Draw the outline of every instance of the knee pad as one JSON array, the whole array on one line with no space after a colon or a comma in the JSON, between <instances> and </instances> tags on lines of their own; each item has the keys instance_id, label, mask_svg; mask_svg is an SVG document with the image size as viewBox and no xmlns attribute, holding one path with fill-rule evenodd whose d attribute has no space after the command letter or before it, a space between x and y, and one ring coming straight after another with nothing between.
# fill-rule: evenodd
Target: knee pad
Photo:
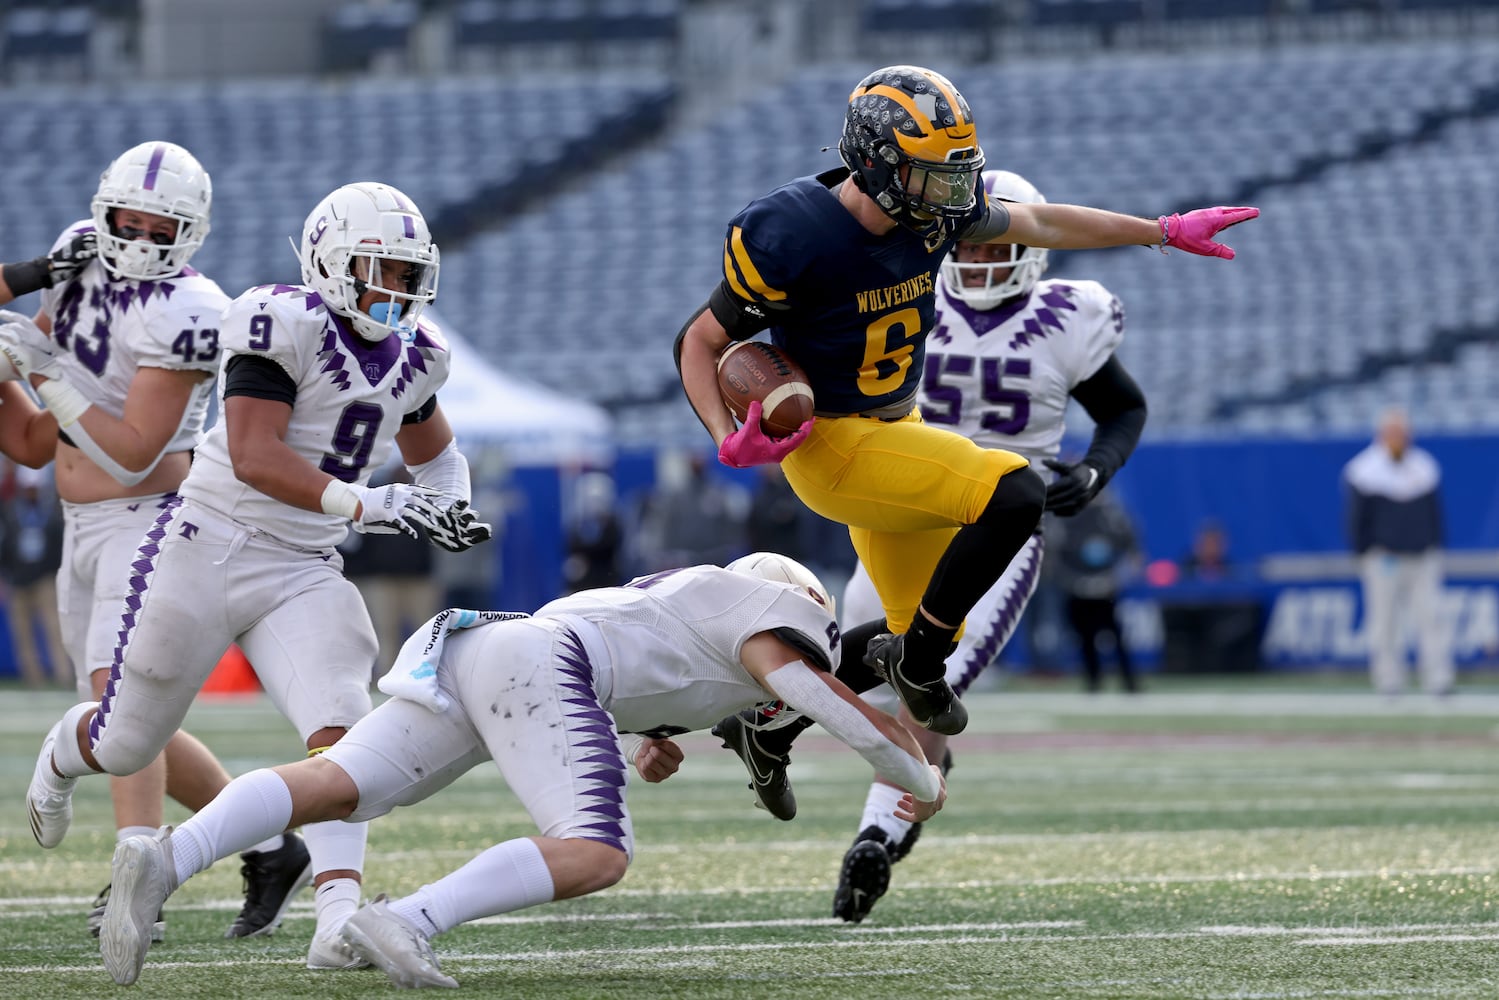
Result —
<instances>
[{"instance_id":1,"label":"knee pad","mask_svg":"<svg viewBox=\"0 0 1499 1000\"><path fill-rule=\"evenodd\" d=\"M978 523L992 524L1001 519L1009 524L1025 524L1030 531L1039 523L1045 505L1046 485L1041 476L1031 467L1026 466L1004 475L997 483L990 500L979 518Z\"/></svg>"}]
</instances>

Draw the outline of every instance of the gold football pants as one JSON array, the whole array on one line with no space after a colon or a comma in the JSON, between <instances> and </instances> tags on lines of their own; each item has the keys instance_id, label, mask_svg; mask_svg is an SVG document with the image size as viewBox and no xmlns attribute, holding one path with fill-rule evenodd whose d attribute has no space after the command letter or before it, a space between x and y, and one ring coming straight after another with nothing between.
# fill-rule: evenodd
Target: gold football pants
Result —
<instances>
[{"instance_id":1,"label":"gold football pants","mask_svg":"<svg viewBox=\"0 0 1499 1000\"><path fill-rule=\"evenodd\" d=\"M918 410L899 420L889 422L854 416L816 419L811 435L781 463L795 493L816 513L847 526L855 551L870 574L893 632L906 632L938 562L958 528L978 520L1001 477L1028 464L1022 456L1003 450L982 448L959 434L924 424Z\"/></svg>"}]
</instances>

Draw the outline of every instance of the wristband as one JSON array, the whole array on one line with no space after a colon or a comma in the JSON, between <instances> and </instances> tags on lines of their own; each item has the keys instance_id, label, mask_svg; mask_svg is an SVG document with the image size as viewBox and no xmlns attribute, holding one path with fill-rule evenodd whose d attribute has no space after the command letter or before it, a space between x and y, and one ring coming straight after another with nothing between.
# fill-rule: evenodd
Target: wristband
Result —
<instances>
[{"instance_id":1,"label":"wristband","mask_svg":"<svg viewBox=\"0 0 1499 1000\"><path fill-rule=\"evenodd\" d=\"M72 426L92 404L73 386L58 379L50 378L44 380L35 390L57 421L60 427Z\"/></svg>"},{"instance_id":2,"label":"wristband","mask_svg":"<svg viewBox=\"0 0 1499 1000\"><path fill-rule=\"evenodd\" d=\"M0 273L13 296L17 298L50 286L50 266L48 260L44 257L34 260L3 265L0 269Z\"/></svg>"},{"instance_id":3,"label":"wristband","mask_svg":"<svg viewBox=\"0 0 1499 1000\"><path fill-rule=\"evenodd\" d=\"M324 513L341 517L351 521L356 519L361 501L359 494L351 486L336 479L330 479L321 495L321 508Z\"/></svg>"}]
</instances>

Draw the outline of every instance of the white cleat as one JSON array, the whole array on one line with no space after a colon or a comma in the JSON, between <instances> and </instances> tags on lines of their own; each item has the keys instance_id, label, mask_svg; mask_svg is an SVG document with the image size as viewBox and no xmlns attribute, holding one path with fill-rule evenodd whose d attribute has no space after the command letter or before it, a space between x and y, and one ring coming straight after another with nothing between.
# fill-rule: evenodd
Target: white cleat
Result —
<instances>
[{"instance_id":1,"label":"white cleat","mask_svg":"<svg viewBox=\"0 0 1499 1000\"><path fill-rule=\"evenodd\" d=\"M47 735L40 750L27 794L29 818L32 832L38 844L45 849L54 848L63 840L71 823L72 811L71 796L77 779L60 777L52 767L53 749L58 739L63 723L61 719Z\"/></svg>"},{"instance_id":2,"label":"white cleat","mask_svg":"<svg viewBox=\"0 0 1499 1000\"><path fill-rule=\"evenodd\" d=\"M341 934L356 955L381 969L395 985L404 988L438 987L457 988L459 982L441 972L427 936L416 927L389 909L387 895L381 894L374 901L358 910L343 926Z\"/></svg>"},{"instance_id":3,"label":"white cleat","mask_svg":"<svg viewBox=\"0 0 1499 1000\"><path fill-rule=\"evenodd\" d=\"M339 932L326 933L316 932L311 942L307 956L306 967L311 970L336 970L369 968L371 963L357 954L351 946L344 940Z\"/></svg>"},{"instance_id":4,"label":"white cleat","mask_svg":"<svg viewBox=\"0 0 1499 1000\"><path fill-rule=\"evenodd\" d=\"M130 986L138 978L151 942L154 925L164 902L177 886L168 826L160 829L156 835L131 837L117 845L112 862L111 889L99 935L101 955L106 969L117 984Z\"/></svg>"}]
</instances>

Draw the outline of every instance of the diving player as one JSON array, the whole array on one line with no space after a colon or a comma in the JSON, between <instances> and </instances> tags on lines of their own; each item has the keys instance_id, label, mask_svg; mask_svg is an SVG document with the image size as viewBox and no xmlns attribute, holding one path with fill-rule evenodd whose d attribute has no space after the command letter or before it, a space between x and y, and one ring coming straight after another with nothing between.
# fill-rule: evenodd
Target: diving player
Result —
<instances>
[{"instance_id":1,"label":"diving player","mask_svg":"<svg viewBox=\"0 0 1499 1000\"><path fill-rule=\"evenodd\" d=\"M115 851L115 893L100 938L105 965L118 984L135 982L146 954L149 917L181 883L242 843L298 823L339 819L363 821L427 798L475 766L491 759L537 825L540 836L520 837L492 846L452 873L399 900L380 896L346 922L342 938L353 954L378 966L400 987L459 985L440 970L429 939L470 920L606 889L622 878L634 852L632 821L624 799L628 759L647 781L662 781L676 771L683 755L670 736L707 727L723 715L771 697L790 700L879 769L912 790L892 807L913 823L931 817L946 799L941 773L927 764L914 737L895 719L868 706L833 676L841 651L828 591L804 566L772 553L755 553L729 565L666 570L617 587L577 592L542 607L534 616L453 610L442 612L410 638L380 687L392 696L321 757L241 775L209 806L176 829L133 839Z\"/></svg>"}]
</instances>

